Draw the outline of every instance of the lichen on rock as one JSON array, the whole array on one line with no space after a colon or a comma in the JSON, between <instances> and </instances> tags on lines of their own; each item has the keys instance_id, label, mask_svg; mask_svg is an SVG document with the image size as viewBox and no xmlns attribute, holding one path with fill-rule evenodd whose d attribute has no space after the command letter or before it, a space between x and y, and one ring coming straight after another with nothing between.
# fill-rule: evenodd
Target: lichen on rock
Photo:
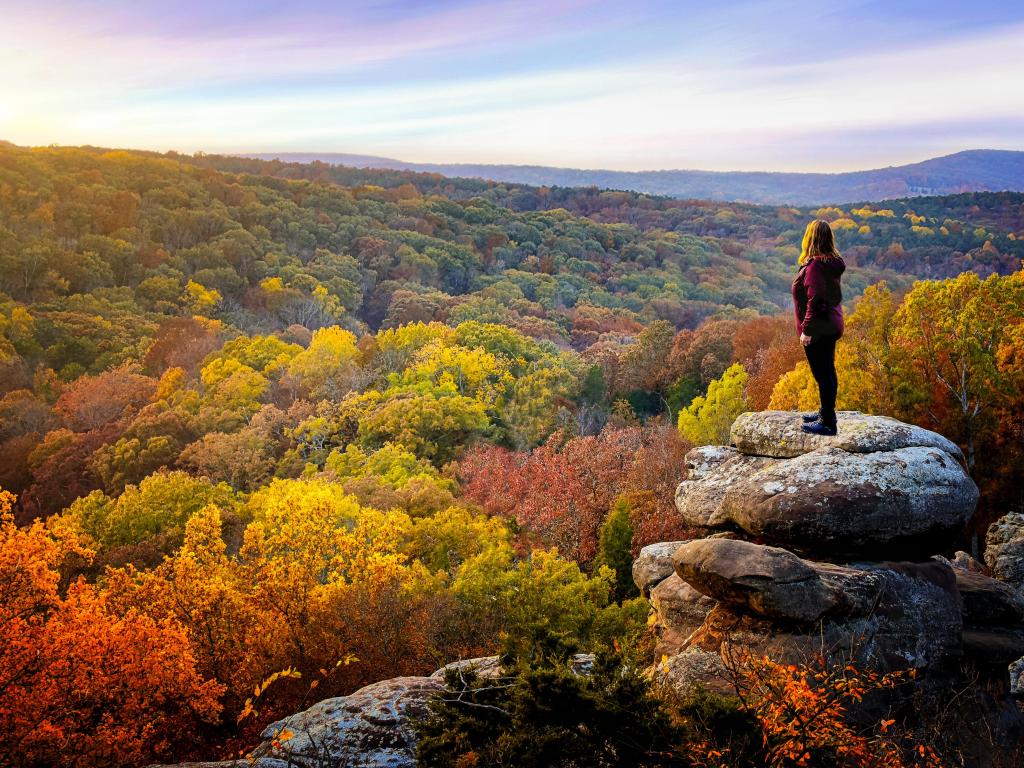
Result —
<instances>
[{"instance_id":1,"label":"lichen on rock","mask_svg":"<svg viewBox=\"0 0 1024 768\"><path fill-rule=\"evenodd\" d=\"M857 411L837 411L838 432L836 436L823 436L806 433L801 429L802 421L797 413L785 411L760 411L741 414L734 422L730 431L730 442L741 454L782 458L791 458L825 447L832 447L854 453L864 453L893 450L910 447L930 447L940 449L962 462L963 456L959 446L938 433L888 417L864 414Z\"/></svg>"},{"instance_id":2,"label":"lichen on rock","mask_svg":"<svg viewBox=\"0 0 1024 768\"><path fill-rule=\"evenodd\" d=\"M707 532L727 531L827 560L856 557L877 558L893 556L927 558L961 531L974 512L979 492L963 466L959 448L939 434L885 417L868 416L857 412L842 412L837 437L821 437L801 432L799 413L769 411L741 414L732 427L735 447L716 446L693 449L686 457L689 474L677 487L676 504L685 523Z\"/></svg>"},{"instance_id":3,"label":"lichen on rock","mask_svg":"<svg viewBox=\"0 0 1024 768\"><path fill-rule=\"evenodd\" d=\"M993 574L1012 583L1007 585L987 576L985 567L962 552L952 562L934 554L952 552L952 545L974 513L979 491L965 470L960 449L941 435L889 418L842 411L836 438L803 434L799 413L766 412L742 414L731 427L732 446L704 446L687 454L687 476L678 487L676 502L684 521L707 532L706 538L648 546L644 552L657 552L659 584L649 590L663 656L654 672L682 693L699 684L721 688L730 655L738 648L792 664L822 654L862 664L875 671L914 669L916 687L940 696L962 677L965 661L997 692L992 705L999 706L998 690L1009 691L1008 665L1024 651L1024 599L1011 584L1024 582L1024 516L1009 516L990 533L986 561ZM662 577L667 550L673 549L674 576ZM654 569L650 553L638 570L646 583ZM1013 669L1019 682L1024 661Z\"/></svg>"}]
</instances>

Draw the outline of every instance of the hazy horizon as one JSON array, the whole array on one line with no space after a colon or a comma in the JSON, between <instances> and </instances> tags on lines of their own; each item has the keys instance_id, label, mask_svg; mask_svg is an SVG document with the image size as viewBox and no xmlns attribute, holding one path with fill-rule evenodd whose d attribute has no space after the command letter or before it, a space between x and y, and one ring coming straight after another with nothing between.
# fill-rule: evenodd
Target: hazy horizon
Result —
<instances>
[{"instance_id":1,"label":"hazy horizon","mask_svg":"<svg viewBox=\"0 0 1024 768\"><path fill-rule=\"evenodd\" d=\"M356 152L305 150L250 150L222 153L229 156L263 158L279 154L282 158L307 155L324 157L339 156L386 160L417 165L548 167L558 169L584 171L620 171L630 173L682 172L743 173L813 173L835 175L853 172L877 170L889 167L901 167L970 151L1011 151L1024 152L1024 148L971 147L940 155L932 155L910 158L879 166L850 167L843 170L830 170L826 168L813 171L784 168L774 168L753 169L742 167L707 168L699 167L655 167L628 169L616 169L600 166L559 166L536 163L466 162L456 160L443 162L430 159L415 160L405 157L393 157ZM291 162L309 162L294 160Z\"/></svg>"},{"instance_id":2,"label":"hazy horizon","mask_svg":"<svg viewBox=\"0 0 1024 768\"><path fill-rule=\"evenodd\" d=\"M737 2L642 0L626 8L606 0L445 1L373 0L340 3L182 2L170 9L149 0L129 5L63 0L42 7L0 2L4 17L0 51L0 136L21 145L86 144L165 151L247 154L285 152L362 154L426 163L539 165L581 169L839 172L901 165L970 149L1024 149L1024 5L1008 0L985 0L966 6L951 0Z\"/></svg>"}]
</instances>

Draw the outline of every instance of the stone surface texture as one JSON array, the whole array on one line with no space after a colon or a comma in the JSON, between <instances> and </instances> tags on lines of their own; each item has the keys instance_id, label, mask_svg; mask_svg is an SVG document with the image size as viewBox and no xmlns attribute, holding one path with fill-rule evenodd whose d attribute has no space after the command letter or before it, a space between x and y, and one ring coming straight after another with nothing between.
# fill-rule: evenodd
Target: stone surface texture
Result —
<instances>
[{"instance_id":1,"label":"stone surface texture","mask_svg":"<svg viewBox=\"0 0 1024 768\"><path fill-rule=\"evenodd\" d=\"M1016 513L1008 513L990 526L986 538L985 561L995 578L1013 585L1019 590L1024 590L1024 514Z\"/></svg>"},{"instance_id":2,"label":"stone surface texture","mask_svg":"<svg viewBox=\"0 0 1024 768\"><path fill-rule=\"evenodd\" d=\"M318 768L324 765L344 765L353 768L395 768L415 765L416 740L410 719L425 714L428 700L444 687L443 681L433 677L399 677L372 684L346 696L323 700L306 710L269 725L261 735L263 742L253 753L255 757L282 760L300 768ZM283 730L294 734L276 746L274 741Z\"/></svg>"},{"instance_id":3,"label":"stone surface texture","mask_svg":"<svg viewBox=\"0 0 1024 768\"><path fill-rule=\"evenodd\" d=\"M889 418L841 411L838 436L829 438L802 433L800 413L763 412L742 414L731 427L731 445L694 448L686 457L687 474L677 488L676 503L686 523L706 532L703 538L648 547L637 565L637 581L650 597L662 653L654 672L684 694L699 684L729 694L728 668L737 648L798 664L821 654L840 660L851 660L875 670L915 669L915 686L940 696L965 679L965 662L994 692L993 707L1013 688L1024 688L1024 633L1024 515L1008 515L989 532L984 564L952 546L972 516L979 496L956 445L936 433ZM670 550L675 574L663 577Z\"/></svg>"},{"instance_id":4,"label":"stone surface texture","mask_svg":"<svg viewBox=\"0 0 1024 768\"><path fill-rule=\"evenodd\" d=\"M800 413L769 411L742 414L731 427L734 446L705 446L691 450L686 458L687 476L677 487L676 505L685 523L707 533L718 531L786 548L806 556L836 562L857 558L874 559L893 557L924 559L945 547L969 522L978 500L978 490L965 469L959 448L941 435L885 417L842 411L837 437L822 437L801 432Z\"/></svg>"},{"instance_id":5,"label":"stone surface texture","mask_svg":"<svg viewBox=\"0 0 1024 768\"><path fill-rule=\"evenodd\" d=\"M910 447L934 447L963 462L963 456L958 446L940 434L884 416L867 415L856 411L838 411L837 416L838 434L833 437L820 436L802 432L800 414L786 411L762 411L741 414L733 423L730 434L730 443L742 454L783 458L791 458L823 448L834 447L848 452L863 453L894 450Z\"/></svg>"},{"instance_id":6,"label":"stone surface texture","mask_svg":"<svg viewBox=\"0 0 1024 768\"><path fill-rule=\"evenodd\" d=\"M732 483L724 494L716 518L752 536L804 551L838 556L870 556L913 549L920 555L958 534L972 515L978 499L978 489L959 463L948 454L936 448L908 447L890 451L851 453L835 448L825 448L770 465Z\"/></svg>"},{"instance_id":7,"label":"stone surface texture","mask_svg":"<svg viewBox=\"0 0 1024 768\"><path fill-rule=\"evenodd\" d=\"M653 543L643 547L634 561L632 567L632 574L634 582L643 595L649 597L651 590L674 572L673 556L677 548L682 545L683 541Z\"/></svg>"},{"instance_id":8,"label":"stone surface texture","mask_svg":"<svg viewBox=\"0 0 1024 768\"><path fill-rule=\"evenodd\" d=\"M685 524L694 528L710 530L728 528L731 522L720 513L722 501L728 489L735 483L762 469L777 463L777 459L739 454L734 451L712 469L709 464L697 458L697 464L701 469L696 474L691 470L688 478L679 484L676 494L676 506ZM697 448L690 451L685 458L688 464L695 452L705 451L705 448Z\"/></svg>"},{"instance_id":9,"label":"stone surface texture","mask_svg":"<svg viewBox=\"0 0 1024 768\"><path fill-rule=\"evenodd\" d=\"M673 573L650 591L650 601L657 617L655 629L658 638L657 657L678 651L693 632L702 625L707 615L717 604L716 600L705 595L683 580L677 574Z\"/></svg>"}]
</instances>

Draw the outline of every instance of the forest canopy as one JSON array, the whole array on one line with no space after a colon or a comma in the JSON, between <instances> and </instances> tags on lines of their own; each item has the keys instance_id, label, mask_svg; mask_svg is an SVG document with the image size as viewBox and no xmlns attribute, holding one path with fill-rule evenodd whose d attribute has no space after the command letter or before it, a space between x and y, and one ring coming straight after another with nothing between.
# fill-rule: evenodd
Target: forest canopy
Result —
<instances>
[{"instance_id":1,"label":"forest canopy","mask_svg":"<svg viewBox=\"0 0 1024 768\"><path fill-rule=\"evenodd\" d=\"M609 190L537 188L415 173L97 149L23 148L0 144L0 588L0 735L21 748L19 765L50 765L74 741L81 766L134 764L244 748L265 724L309 699L344 693L389 676L426 673L449 660L524 646L539 633L591 649L611 649L642 632L648 613L628 574L633 555L645 544L688 536L672 502L691 445L723 441L736 414L747 409L810 407L815 393L787 306L802 227L813 216L830 220L846 260L847 335L840 347L840 407L885 413L939 430L962 445L983 495L978 528L1009 509L1023 509L1020 401L1024 398L1024 194L986 193L814 209L672 200ZM189 747L171 737L184 727L202 736ZM119 684L139 694L117 701L108 693ZM80 690L72 702L53 669Z\"/></svg>"}]
</instances>

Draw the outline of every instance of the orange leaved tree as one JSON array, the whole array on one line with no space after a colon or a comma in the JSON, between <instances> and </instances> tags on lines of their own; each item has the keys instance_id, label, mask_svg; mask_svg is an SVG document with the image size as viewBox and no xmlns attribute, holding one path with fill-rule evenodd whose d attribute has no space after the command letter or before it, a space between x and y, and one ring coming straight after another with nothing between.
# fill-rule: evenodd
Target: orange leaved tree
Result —
<instances>
[{"instance_id":1,"label":"orange leaved tree","mask_svg":"<svg viewBox=\"0 0 1024 768\"><path fill-rule=\"evenodd\" d=\"M772 768L809 768L820 764L848 768L941 768L941 762L933 750L926 746L901 744L890 731L896 721L884 718L872 726L861 728L854 723L853 711L875 692L895 688L912 677L913 671L901 670L885 674L819 658L801 665L780 663L742 650L733 661L736 690L744 709L754 714L760 724L764 740L766 764Z\"/></svg>"},{"instance_id":2,"label":"orange leaved tree","mask_svg":"<svg viewBox=\"0 0 1024 768\"><path fill-rule=\"evenodd\" d=\"M194 734L219 717L221 686L198 675L185 633L174 622L153 620L132 610L118 616L100 591L80 580L61 592L59 566L69 554L87 554L71 540L50 534L40 522L23 529L14 524L10 509L15 497L0 490L0 743L0 766L49 766L63 764L74 754L76 767L136 765L147 760L177 758L190 744L183 734Z\"/></svg>"}]
</instances>

